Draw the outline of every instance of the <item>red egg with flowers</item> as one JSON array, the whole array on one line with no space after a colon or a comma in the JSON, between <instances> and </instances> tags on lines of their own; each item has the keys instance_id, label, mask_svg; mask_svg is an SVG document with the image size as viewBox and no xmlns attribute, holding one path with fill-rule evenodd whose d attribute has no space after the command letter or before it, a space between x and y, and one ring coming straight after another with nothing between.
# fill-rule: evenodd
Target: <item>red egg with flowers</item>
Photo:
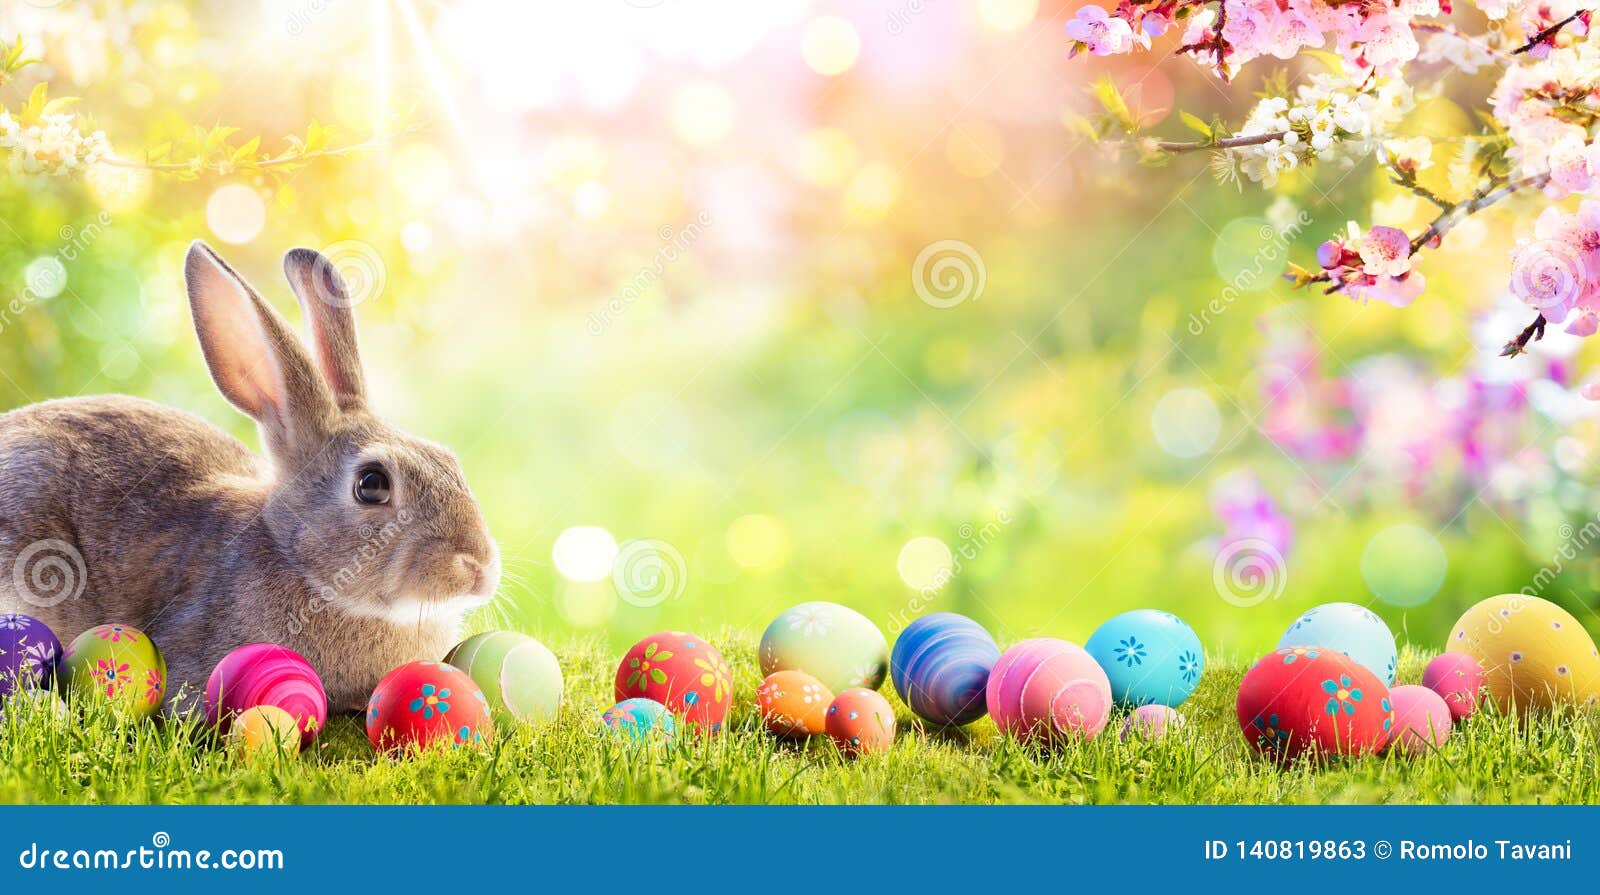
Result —
<instances>
[{"instance_id":1,"label":"red egg with flowers","mask_svg":"<svg viewBox=\"0 0 1600 895\"><path fill-rule=\"evenodd\" d=\"M442 663L419 660L394 669L380 681L369 700L366 715L367 734L374 748L386 752L404 752L442 744L457 746L482 744L492 735L489 705L480 688L466 673Z\"/></svg>"},{"instance_id":2,"label":"red egg with flowers","mask_svg":"<svg viewBox=\"0 0 1600 895\"><path fill-rule=\"evenodd\" d=\"M1292 646L1278 649L1260 659L1244 676L1236 702L1237 718L1246 739L1255 750L1278 761L1289 761L1307 753L1322 757L1344 757L1376 753L1385 744L1395 719L1388 688L1374 673L1344 654L1321 646Z\"/></svg>"},{"instance_id":3,"label":"red egg with flowers","mask_svg":"<svg viewBox=\"0 0 1600 895\"><path fill-rule=\"evenodd\" d=\"M659 702L697 733L719 732L727 717L731 703L731 675L720 653L705 640L684 632L666 630L642 639L628 651L619 665L615 679L615 697L618 702L639 696Z\"/></svg>"}]
</instances>

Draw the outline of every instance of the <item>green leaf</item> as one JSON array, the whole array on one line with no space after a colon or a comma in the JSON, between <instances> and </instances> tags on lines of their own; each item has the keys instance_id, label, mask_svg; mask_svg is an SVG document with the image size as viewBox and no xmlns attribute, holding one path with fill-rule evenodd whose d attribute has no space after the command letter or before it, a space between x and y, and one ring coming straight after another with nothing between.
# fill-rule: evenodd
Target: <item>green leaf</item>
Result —
<instances>
[{"instance_id":1,"label":"green leaf","mask_svg":"<svg viewBox=\"0 0 1600 895\"><path fill-rule=\"evenodd\" d=\"M1188 112L1180 110L1179 114L1182 123L1208 140L1212 140L1213 132L1211 126L1199 118Z\"/></svg>"}]
</instances>

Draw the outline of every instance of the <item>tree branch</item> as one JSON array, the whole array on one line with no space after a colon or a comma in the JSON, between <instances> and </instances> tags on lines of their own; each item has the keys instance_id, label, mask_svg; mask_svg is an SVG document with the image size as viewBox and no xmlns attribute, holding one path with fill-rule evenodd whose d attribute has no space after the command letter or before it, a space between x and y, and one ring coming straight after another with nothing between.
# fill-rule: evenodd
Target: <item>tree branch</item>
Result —
<instances>
[{"instance_id":1,"label":"tree branch","mask_svg":"<svg viewBox=\"0 0 1600 895\"><path fill-rule=\"evenodd\" d=\"M1542 313L1537 315L1533 322L1521 331L1519 335L1504 346L1499 354L1503 357L1516 357L1526 352L1526 348L1529 343L1543 338L1547 321Z\"/></svg>"},{"instance_id":2,"label":"tree branch","mask_svg":"<svg viewBox=\"0 0 1600 895\"><path fill-rule=\"evenodd\" d=\"M1154 144L1157 149L1174 153L1181 153L1213 149L1230 149L1263 144L1284 138L1287 134L1281 130L1262 134L1232 137L1213 141L1159 141Z\"/></svg>"},{"instance_id":3,"label":"tree branch","mask_svg":"<svg viewBox=\"0 0 1600 895\"><path fill-rule=\"evenodd\" d=\"M1531 188L1536 189L1541 188L1548 182L1550 175L1546 173L1508 182L1496 188L1491 184L1480 190L1471 197L1445 209L1438 215L1425 231L1411 240L1411 254L1415 255L1428 243L1440 239L1458 224L1463 219L1484 209L1517 191Z\"/></svg>"},{"instance_id":4,"label":"tree branch","mask_svg":"<svg viewBox=\"0 0 1600 895\"><path fill-rule=\"evenodd\" d=\"M1590 10L1580 10L1560 21L1555 23L1539 32L1523 45L1512 51L1513 55L1526 53L1543 43L1547 43L1568 25L1582 17L1590 15Z\"/></svg>"}]
</instances>

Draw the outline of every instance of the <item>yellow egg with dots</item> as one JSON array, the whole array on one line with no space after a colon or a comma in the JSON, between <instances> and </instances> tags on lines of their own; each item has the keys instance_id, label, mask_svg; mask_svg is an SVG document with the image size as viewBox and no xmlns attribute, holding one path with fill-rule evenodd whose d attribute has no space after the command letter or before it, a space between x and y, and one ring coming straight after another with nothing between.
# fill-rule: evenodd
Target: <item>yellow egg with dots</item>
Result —
<instances>
[{"instance_id":1,"label":"yellow egg with dots","mask_svg":"<svg viewBox=\"0 0 1600 895\"><path fill-rule=\"evenodd\" d=\"M278 706L264 704L247 709L234 718L226 735L229 751L246 762L271 761L297 756L301 745L301 733L295 717Z\"/></svg>"},{"instance_id":2,"label":"yellow egg with dots","mask_svg":"<svg viewBox=\"0 0 1600 895\"><path fill-rule=\"evenodd\" d=\"M1506 594L1485 599L1465 612L1450 633L1446 649L1471 655L1482 665L1487 694L1501 709L1522 711L1545 710L1557 705L1586 705L1600 701L1600 653L1584 628L1570 613L1548 600L1521 594Z\"/></svg>"}]
</instances>

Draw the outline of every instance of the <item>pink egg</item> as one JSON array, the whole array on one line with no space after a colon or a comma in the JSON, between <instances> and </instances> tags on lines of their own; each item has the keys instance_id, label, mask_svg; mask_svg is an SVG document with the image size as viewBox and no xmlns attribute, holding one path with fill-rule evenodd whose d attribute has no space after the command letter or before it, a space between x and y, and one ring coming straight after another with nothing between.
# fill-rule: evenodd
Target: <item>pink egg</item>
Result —
<instances>
[{"instance_id":1,"label":"pink egg","mask_svg":"<svg viewBox=\"0 0 1600 895\"><path fill-rule=\"evenodd\" d=\"M1443 698L1453 718L1459 721L1468 718L1477 710L1479 697L1484 685L1483 667L1475 657L1459 652L1446 652L1431 660L1423 673L1422 684Z\"/></svg>"},{"instance_id":2,"label":"pink egg","mask_svg":"<svg viewBox=\"0 0 1600 895\"><path fill-rule=\"evenodd\" d=\"M1427 687L1416 685L1403 685L1390 689L1390 700L1394 715L1394 724L1389 733L1388 748L1401 754L1423 754L1444 743L1450 737L1452 722L1451 711L1443 697Z\"/></svg>"},{"instance_id":3,"label":"pink egg","mask_svg":"<svg viewBox=\"0 0 1600 895\"><path fill-rule=\"evenodd\" d=\"M225 732L233 717L252 707L271 705L281 708L295 718L302 735L302 748L309 745L326 723L327 699L319 677L308 661L293 650L272 643L252 643L233 650L220 661L208 679L205 702L208 720Z\"/></svg>"},{"instance_id":4,"label":"pink egg","mask_svg":"<svg viewBox=\"0 0 1600 895\"><path fill-rule=\"evenodd\" d=\"M1091 738L1106 726L1112 703L1109 680L1103 670L1081 646L1053 638L1034 638L1017 644L1003 654L992 669L986 688L986 704L1000 731L1026 741L1055 741L1076 737Z\"/></svg>"},{"instance_id":5,"label":"pink egg","mask_svg":"<svg viewBox=\"0 0 1600 895\"><path fill-rule=\"evenodd\" d=\"M1125 741L1131 736L1152 740L1160 738L1182 727L1187 722L1181 713L1170 707L1158 704L1148 704L1138 708L1126 717L1121 729L1120 738Z\"/></svg>"}]
</instances>

